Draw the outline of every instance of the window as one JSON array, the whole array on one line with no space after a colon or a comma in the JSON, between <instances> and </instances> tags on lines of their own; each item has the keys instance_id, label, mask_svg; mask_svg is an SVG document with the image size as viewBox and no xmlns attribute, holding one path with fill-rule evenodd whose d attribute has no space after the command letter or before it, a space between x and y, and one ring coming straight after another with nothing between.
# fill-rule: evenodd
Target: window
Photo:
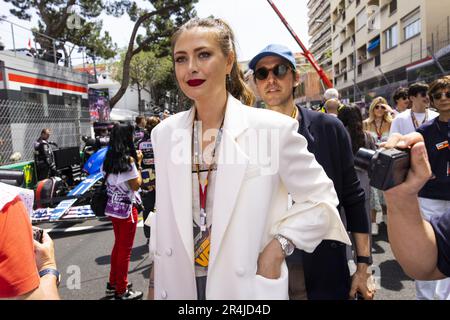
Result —
<instances>
[{"instance_id":1,"label":"window","mask_svg":"<svg viewBox=\"0 0 450 320\"><path fill-rule=\"evenodd\" d=\"M388 50L398 45L399 41L398 36L398 25L396 24L384 32L385 50Z\"/></svg>"},{"instance_id":2,"label":"window","mask_svg":"<svg viewBox=\"0 0 450 320\"><path fill-rule=\"evenodd\" d=\"M357 16L357 28L358 30L364 26L366 24L367 20L367 14L365 10L366 9L364 9L360 11Z\"/></svg>"},{"instance_id":3,"label":"window","mask_svg":"<svg viewBox=\"0 0 450 320\"><path fill-rule=\"evenodd\" d=\"M334 50L338 50L340 48L341 44L340 40L338 36L336 36L333 41L334 43Z\"/></svg>"},{"instance_id":4,"label":"window","mask_svg":"<svg viewBox=\"0 0 450 320\"><path fill-rule=\"evenodd\" d=\"M389 5L389 14L391 15L397 11L397 0L391 0L391 1Z\"/></svg>"},{"instance_id":5,"label":"window","mask_svg":"<svg viewBox=\"0 0 450 320\"><path fill-rule=\"evenodd\" d=\"M421 21L419 8L412 13L406 17L402 20L403 28L403 32L404 40L407 40L421 33Z\"/></svg>"}]
</instances>

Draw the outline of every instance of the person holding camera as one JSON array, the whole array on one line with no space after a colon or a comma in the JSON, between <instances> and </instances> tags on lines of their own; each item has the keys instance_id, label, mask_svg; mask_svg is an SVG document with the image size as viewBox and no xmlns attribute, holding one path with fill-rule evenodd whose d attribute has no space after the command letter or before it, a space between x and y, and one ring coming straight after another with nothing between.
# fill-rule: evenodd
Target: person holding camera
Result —
<instances>
[{"instance_id":1,"label":"person holding camera","mask_svg":"<svg viewBox=\"0 0 450 320\"><path fill-rule=\"evenodd\" d=\"M389 212L388 224L388 234L391 247L395 257L406 273L414 279L427 280L443 279L450 276L450 208L431 217L430 221L423 219L419 205L418 195L424 185L429 182L432 175L432 170L423 137L420 133L413 133L403 136L395 132L384 146L386 148L411 148L411 165L406 180L395 187L385 191L385 197ZM450 189L446 188L447 194Z\"/></svg>"},{"instance_id":2,"label":"person holding camera","mask_svg":"<svg viewBox=\"0 0 450 320\"><path fill-rule=\"evenodd\" d=\"M442 213L450 209L450 150L448 142L448 138L450 115L450 76L446 76L435 81L430 85L428 93L432 106L435 107L439 114L437 117L419 127L416 131L422 134L427 151L433 175L433 179L426 183L419 193L419 201L422 214L425 220L430 221L431 217ZM450 279L434 282L428 281L424 282L420 281L416 281L416 293L418 299L433 300L435 295L440 299L450 298Z\"/></svg>"},{"instance_id":3,"label":"person holding camera","mask_svg":"<svg viewBox=\"0 0 450 320\"><path fill-rule=\"evenodd\" d=\"M54 245L52 240L46 232L41 230L40 236L35 238L40 241L33 240L33 232L27 210L17 188L12 187L0 182L0 299L17 299L50 300L59 299L59 295L57 287L60 280L60 275L57 269L54 251Z\"/></svg>"}]
</instances>

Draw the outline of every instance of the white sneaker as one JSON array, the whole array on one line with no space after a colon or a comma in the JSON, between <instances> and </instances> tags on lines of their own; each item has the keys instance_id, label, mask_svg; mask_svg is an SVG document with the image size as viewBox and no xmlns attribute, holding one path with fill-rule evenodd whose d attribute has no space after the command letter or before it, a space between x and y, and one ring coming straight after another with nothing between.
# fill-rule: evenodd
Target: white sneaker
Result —
<instances>
[{"instance_id":1,"label":"white sneaker","mask_svg":"<svg viewBox=\"0 0 450 320\"><path fill-rule=\"evenodd\" d=\"M379 234L378 225L377 223L372 223L371 231L372 235L377 235Z\"/></svg>"}]
</instances>

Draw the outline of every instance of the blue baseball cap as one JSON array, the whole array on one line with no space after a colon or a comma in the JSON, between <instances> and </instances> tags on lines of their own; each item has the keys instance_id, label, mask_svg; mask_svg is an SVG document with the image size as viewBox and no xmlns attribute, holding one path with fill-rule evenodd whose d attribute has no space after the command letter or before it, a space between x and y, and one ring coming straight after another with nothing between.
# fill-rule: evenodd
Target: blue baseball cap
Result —
<instances>
[{"instance_id":1,"label":"blue baseball cap","mask_svg":"<svg viewBox=\"0 0 450 320\"><path fill-rule=\"evenodd\" d=\"M269 56L277 56L286 60L290 63L293 68L293 70L296 70L296 63L295 58L291 50L285 46L277 44L271 44L266 47L252 59L249 63L249 68L254 71L258 62L263 58Z\"/></svg>"}]
</instances>

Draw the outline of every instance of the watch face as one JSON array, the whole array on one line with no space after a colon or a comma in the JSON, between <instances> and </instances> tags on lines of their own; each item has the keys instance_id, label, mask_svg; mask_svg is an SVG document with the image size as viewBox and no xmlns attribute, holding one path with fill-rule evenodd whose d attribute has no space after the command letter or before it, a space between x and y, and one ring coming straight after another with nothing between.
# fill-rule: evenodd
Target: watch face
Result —
<instances>
[{"instance_id":1,"label":"watch face","mask_svg":"<svg viewBox=\"0 0 450 320\"><path fill-rule=\"evenodd\" d=\"M295 247L290 243L288 241L288 244L286 250L286 254L287 256L291 255L294 251Z\"/></svg>"}]
</instances>

